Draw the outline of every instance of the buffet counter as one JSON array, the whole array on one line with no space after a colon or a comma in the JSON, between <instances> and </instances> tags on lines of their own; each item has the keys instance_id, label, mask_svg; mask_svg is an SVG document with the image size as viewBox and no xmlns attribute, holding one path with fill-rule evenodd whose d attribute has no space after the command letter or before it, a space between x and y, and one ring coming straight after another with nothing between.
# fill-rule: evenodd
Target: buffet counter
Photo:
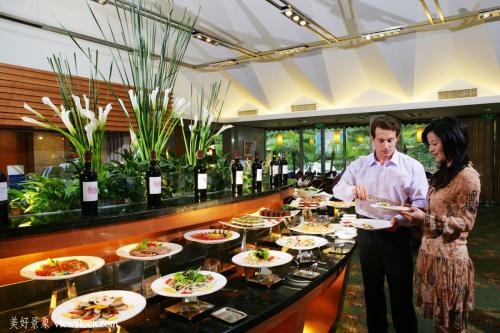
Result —
<instances>
[{"instance_id":1,"label":"buffet counter","mask_svg":"<svg viewBox=\"0 0 500 333\"><path fill-rule=\"evenodd\" d=\"M0 294L0 332L29 331L41 328L48 313L50 301L55 291L61 301L68 291L63 280L55 281L26 280L19 275L20 269L28 264L49 258L76 255L89 255L103 258L106 263L102 268L73 279L77 293L81 295L100 290L126 290L141 292L145 278L190 269L198 269L212 262L214 269L227 278L227 283L221 290L198 298L203 301L213 304L214 308L190 320L164 310L180 300L148 293L146 308L133 318L119 324L120 330L126 332L299 332L307 331L328 332L337 322L341 309L351 256L355 246L354 241L340 241L330 237L327 244L313 251L319 275L314 279L301 278L292 274L299 269L296 259L272 270L283 280L270 287L248 281L249 269L231 263L231 258L241 250L241 238L217 245L206 245L184 240L183 235L186 231L214 226L220 227L218 221L256 211L262 207L281 209L284 198L289 197L293 189L285 188L259 194L253 194L235 198L226 193L204 203L184 202L190 199L180 199L179 205L153 211L131 212L117 210L108 215L102 212L98 218L69 220L65 224L61 218L57 222L18 228L11 226L7 236L2 235L0 267L2 271ZM179 254L159 260L157 267L147 262L120 258L115 253L116 249L124 245L138 242L146 238L180 244L184 247ZM249 249L254 246L287 251L297 258L297 251L284 249L263 239L269 234L269 228L259 231L249 231L247 238ZM229 324L212 317L210 313L223 307L230 307L244 312L248 316L233 324ZM62 332L71 330L60 328L51 328ZM15 229L25 229L16 234ZM21 326L21 319L26 324Z\"/></svg>"}]
</instances>

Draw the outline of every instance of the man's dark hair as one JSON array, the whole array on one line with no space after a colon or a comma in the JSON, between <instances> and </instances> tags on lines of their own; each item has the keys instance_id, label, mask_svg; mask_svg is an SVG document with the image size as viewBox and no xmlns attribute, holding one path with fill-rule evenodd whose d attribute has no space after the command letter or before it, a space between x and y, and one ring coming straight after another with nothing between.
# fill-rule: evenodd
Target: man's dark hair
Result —
<instances>
[{"instance_id":1,"label":"man's dark hair","mask_svg":"<svg viewBox=\"0 0 500 333\"><path fill-rule=\"evenodd\" d=\"M370 131L372 138L375 138L375 134L376 128L380 128L382 129L394 131L396 132L396 136L399 137L401 128L400 125L399 121L397 120L393 117L385 115L378 117L374 119L371 125Z\"/></svg>"},{"instance_id":2,"label":"man's dark hair","mask_svg":"<svg viewBox=\"0 0 500 333\"><path fill-rule=\"evenodd\" d=\"M465 126L454 118L448 117L444 117L433 120L430 124L427 125L422 134L422 140L427 146L429 145L428 141L427 134L431 132L435 134L442 142L443 149L446 159L452 161L452 163L448 168L446 161L440 162L438 171L433 176L431 180L431 184L438 189L446 187L453 178L464 168L469 164L469 159L467 154L468 140L468 135Z\"/></svg>"}]
</instances>

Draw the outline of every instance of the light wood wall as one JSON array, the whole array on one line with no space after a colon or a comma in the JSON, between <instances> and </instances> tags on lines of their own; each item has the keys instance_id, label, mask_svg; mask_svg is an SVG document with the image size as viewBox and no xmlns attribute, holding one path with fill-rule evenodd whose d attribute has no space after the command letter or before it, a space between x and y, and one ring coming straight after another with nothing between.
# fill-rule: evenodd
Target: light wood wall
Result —
<instances>
[{"instance_id":1,"label":"light wood wall","mask_svg":"<svg viewBox=\"0 0 500 333\"><path fill-rule=\"evenodd\" d=\"M55 105L59 106L62 101L60 94L56 77L52 72L17 66L8 64L0 63L0 126L33 127L19 119L22 116L33 116L30 112L26 111L23 106L25 102L58 125L62 127L64 126L58 117L54 117L54 112L47 106L42 103L42 97L48 96ZM110 131L117 131L128 132L128 122L116 99L109 91L104 81L99 81L100 94L99 105L104 107L108 102L112 102L112 109L108 117L106 129ZM117 92L118 97L122 99L129 112L132 113L132 109L128 97L128 87L118 84L112 84L113 89ZM88 91L88 78L78 78L82 93Z\"/></svg>"}]
</instances>

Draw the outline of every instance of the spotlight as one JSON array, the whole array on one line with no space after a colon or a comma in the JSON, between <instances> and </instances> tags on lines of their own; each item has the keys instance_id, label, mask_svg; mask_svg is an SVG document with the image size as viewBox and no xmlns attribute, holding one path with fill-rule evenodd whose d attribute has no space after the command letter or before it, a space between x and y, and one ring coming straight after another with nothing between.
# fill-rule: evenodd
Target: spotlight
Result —
<instances>
[{"instance_id":1,"label":"spotlight","mask_svg":"<svg viewBox=\"0 0 500 333\"><path fill-rule=\"evenodd\" d=\"M290 17L293 13L291 9L287 9L285 12L285 15L288 17Z\"/></svg>"},{"instance_id":2,"label":"spotlight","mask_svg":"<svg viewBox=\"0 0 500 333\"><path fill-rule=\"evenodd\" d=\"M297 22L298 20L299 22L300 17L297 15L295 15L295 17L294 15L292 19Z\"/></svg>"},{"instance_id":3,"label":"spotlight","mask_svg":"<svg viewBox=\"0 0 500 333\"><path fill-rule=\"evenodd\" d=\"M212 41L209 37L206 37L205 41L209 43L213 42Z\"/></svg>"},{"instance_id":4,"label":"spotlight","mask_svg":"<svg viewBox=\"0 0 500 333\"><path fill-rule=\"evenodd\" d=\"M302 26L304 26L308 23L304 20L302 20L298 23Z\"/></svg>"}]
</instances>

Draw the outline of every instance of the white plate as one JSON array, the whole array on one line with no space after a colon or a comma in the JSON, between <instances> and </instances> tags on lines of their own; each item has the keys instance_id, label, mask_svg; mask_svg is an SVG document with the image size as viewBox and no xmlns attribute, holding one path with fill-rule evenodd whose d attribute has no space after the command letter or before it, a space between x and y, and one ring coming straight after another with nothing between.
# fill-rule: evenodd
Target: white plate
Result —
<instances>
[{"instance_id":1,"label":"white plate","mask_svg":"<svg viewBox=\"0 0 500 333\"><path fill-rule=\"evenodd\" d=\"M309 236L300 235L296 236L290 236L281 238L277 240L276 241L277 244L283 247L285 247L296 250L308 250L316 248L321 247L327 244L329 242L325 239L320 237L313 236ZM301 246L288 244L289 241L298 240L306 240L308 239L313 240L314 244L310 246Z\"/></svg>"},{"instance_id":2,"label":"white plate","mask_svg":"<svg viewBox=\"0 0 500 333\"><path fill-rule=\"evenodd\" d=\"M365 219L359 219L356 221L352 222L352 225L358 228L366 230L375 230L386 229L392 226L390 220Z\"/></svg>"},{"instance_id":3,"label":"white plate","mask_svg":"<svg viewBox=\"0 0 500 333\"><path fill-rule=\"evenodd\" d=\"M219 244L227 242L236 239L240 237L240 234L234 231L227 230L223 230L223 231L231 233L231 237L219 240L200 240L193 237L193 235L195 235L201 233L207 233L216 231L217 229L202 229L200 230L196 230L188 232L184 234L184 238L187 240L204 244ZM218 229L218 230L222 230L223 229Z\"/></svg>"},{"instance_id":4,"label":"white plate","mask_svg":"<svg viewBox=\"0 0 500 333\"><path fill-rule=\"evenodd\" d=\"M302 223L300 224L295 227L289 229L303 234L312 234L310 235L320 234L322 235L332 233L340 229L342 225L338 224L329 224L326 229L319 231L317 231L303 230L304 225L308 224L310 223Z\"/></svg>"},{"instance_id":5,"label":"white plate","mask_svg":"<svg viewBox=\"0 0 500 333\"><path fill-rule=\"evenodd\" d=\"M39 276L35 273L38 268L43 264L47 264L47 260L36 262L26 266L20 270L20 276L34 280L62 280L72 278L90 273L95 271L101 268L106 262L101 258L92 256L71 256L69 257L65 257L51 258L60 261L75 259L83 261L87 263L89 267L86 271L78 272L73 274L57 276Z\"/></svg>"},{"instance_id":6,"label":"white plate","mask_svg":"<svg viewBox=\"0 0 500 333\"><path fill-rule=\"evenodd\" d=\"M293 256L285 252L272 250L269 250L270 256L275 257L270 261L264 261L256 263L252 262L248 262L246 258L251 253L255 250L248 251L242 252L232 257L232 262L240 266L246 267L259 268L266 268L278 266L286 264L292 260Z\"/></svg>"},{"instance_id":7,"label":"white plate","mask_svg":"<svg viewBox=\"0 0 500 333\"><path fill-rule=\"evenodd\" d=\"M139 243L132 244L123 246L116 250L116 254L121 257L141 261L147 261L158 260L170 256L174 255L182 251L183 247L179 244L164 242L159 242L170 249L170 252L160 255L145 257L134 256L130 255L130 251L134 249Z\"/></svg>"},{"instance_id":8,"label":"white plate","mask_svg":"<svg viewBox=\"0 0 500 333\"><path fill-rule=\"evenodd\" d=\"M256 230L266 228L271 228L280 223L282 222L277 220L271 219L264 219L264 224L262 225L257 226L253 227L247 227L234 224L230 222L225 222L221 221L218 223L220 223L227 226L239 229Z\"/></svg>"},{"instance_id":9,"label":"white plate","mask_svg":"<svg viewBox=\"0 0 500 333\"><path fill-rule=\"evenodd\" d=\"M374 204L370 204L371 207L383 210L394 211L410 211L410 207L402 206L385 206Z\"/></svg>"},{"instance_id":10,"label":"white plate","mask_svg":"<svg viewBox=\"0 0 500 333\"><path fill-rule=\"evenodd\" d=\"M180 293L172 288L170 288L166 285L166 281L173 278L175 273L170 274L157 279L152 283L151 288L156 294L164 296L177 298L196 297L205 295L213 293L223 288L227 284L227 279L222 275L214 272L206 271L200 271L198 272L204 275L211 275L214 279L207 283L207 288L202 291L197 291L187 294Z\"/></svg>"},{"instance_id":11,"label":"white plate","mask_svg":"<svg viewBox=\"0 0 500 333\"><path fill-rule=\"evenodd\" d=\"M300 210L294 210L290 211L290 216L276 217L272 217L264 216L260 215L260 211L267 208L262 208L258 211L250 214L245 214L249 216L260 217L264 219L268 219L281 220L287 217L293 217L300 213Z\"/></svg>"},{"instance_id":12,"label":"white plate","mask_svg":"<svg viewBox=\"0 0 500 333\"><path fill-rule=\"evenodd\" d=\"M351 229L353 230L349 232L343 229L339 230L335 232L335 235L337 238L347 240L352 239L357 236L357 234L356 229L352 228Z\"/></svg>"},{"instance_id":13,"label":"white plate","mask_svg":"<svg viewBox=\"0 0 500 333\"><path fill-rule=\"evenodd\" d=\"M329 201L320 201L318 206L310 207L301 207L299 204L301 199L296 199L290 203L290 207L294 208L303 209L316 209L321 207L325 207L327 206Z\"/></svg>"},{"instance_id":14,"label":"white plate","mask_svg":"<svg viewBox=\"0 0 500 333\"><path fill-rule=\"evenodd\" d=\"M52 321L54 322L56 326L72 328L100 328L114 326L119 323L127 320L137 315L146 307L146 299L141 295L133 292L121 290L109 290L107 291L100 291L76 297L66 301L55 308L51 316ZM123 297L123 303L129 305L128 309L124 311L120 311L117 320L108 320L100 318L96 320L71 319L64 316L63 314L73 310L78 301L87 301L91 298L98 296L119 296Z\"/></svg>"}]
</instances>

